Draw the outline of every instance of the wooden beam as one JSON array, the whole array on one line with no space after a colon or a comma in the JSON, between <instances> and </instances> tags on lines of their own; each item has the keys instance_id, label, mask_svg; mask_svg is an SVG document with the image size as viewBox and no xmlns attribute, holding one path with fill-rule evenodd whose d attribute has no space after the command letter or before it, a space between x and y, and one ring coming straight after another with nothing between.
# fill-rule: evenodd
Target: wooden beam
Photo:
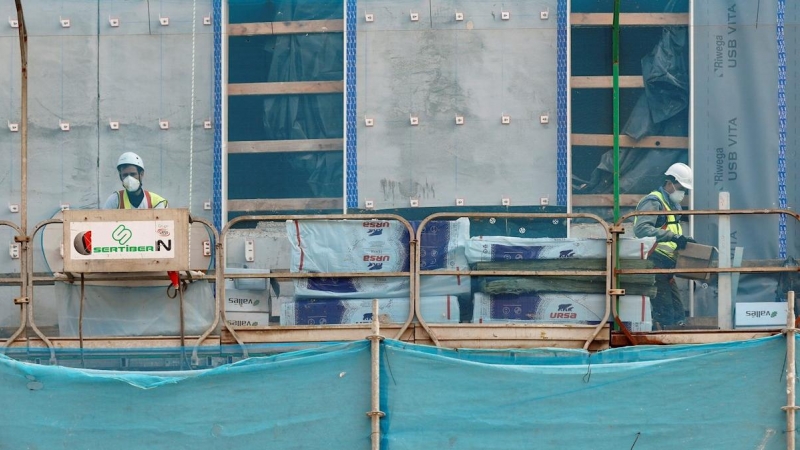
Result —
<instances>
[{"instance_id":1,"label":"wooden beam","mask_svg":"<svg viewBox=\"0 0 800 450\"><path fill-rule=\"evenodd\" d=\"M572 205L582 207L609 207L613 206L613 194L573 194L572 199ZM646 194L620 194L620 206L627 207L636 207L638 203ZM681 203L684 208L688 208L689 204L689 199L685 198L683 202Z\"/></svg>"},{"instance_id":2,"label":"wooden beam","mask_svg":"<svg viewBox=\"0 0 800 450\"><path fill-rule=\"evenodd\" d=\"M363 340L372 333L369 324L359 325L344 324L342 325L315 325L248 327L235 327L236 334L245 344L262 343L311 342L346 341ZM386 324L381 323L381 335L396 339L402 325L395 323ZM236 341L227 329L223 327L221 337L222 345L236 345ZM400 339L407 342L413 340L414 325L412 323L405 331Z\"/></svg>"},{"instance_id":3,"label":"wooden beam","mask_svg":"<svg viewBox=\"0 0 800 450\"><path fill-rule=\"evenodd\" d=\"M573 194L572 199L572 205L578 207L609 207L613 206L613 194ZM644 195L632 194L620 194L620 206L627 207L635 207Z\"/></svg>"},{"instance_id":4,"label":"wooden beam","mask_svg":"<svg viewBox=\"0 0 800 450\"><path fill-rule=\"evenodd\" d=\"M620 135L620 147L647 148L688 149L689 143L688 137L672 136L651 136L645 137L637 141L626 135ZM571 134L571 146L586 146L613 147L613 135L595 134Z\"/></svg>"},{"instance_id":5,"label":"wooden beam","mask_svg":"<svg viewBox=\"0 0 800 450\"><path fill-rule=\"evenodd\" d=\"M228 85L228 95L275 95L298 94L311 94L342 93L344 88L343 81L312 81L310 82L279 82L257 83L234 83Z\"/></svg>"},{"instance_id":6,"label":"wooden beam","mask_svg":"<svg viewBox=\"0 0 800 450\"><path fill-rule=\"evenodd\" d=\"M689 25L689 13L622 13L619 20L621 26L650 26ZM571 25L576 26L611 26L613 19L613 13L572 13L570 16Z\"/></svg>"},{"instance_id":7,"label":"wooden beam","mask_svg":"<svg viewBox=\"0 0 800 450\"><path fill-rule=\"evenodd\" d=\"M343 139L311 139L309 140L282 140L260 141L246 141L228 142L227 147L229 154L246 153L263 153L286 152L332 151L343 150Z\"/></svg>"},{"instance_id":8,"label":"wooden beam","mask_svg":"<svg viewBox=\"0 0 800 450\"><path fill-rule=\"evenodd\" d=\"M343 32L344 28L343 20L309 20L307 21L279 22L247 23L235 24L228 25L228 32L229 36L278 35L300 34L311 33Z\"/></svg>"},{"instance_id":9,"label":"wooden beam","mask_svg":"<svg viewBox=\"0 0 800 450\"><path fill-rule=\"evenodd\" d=\"M613 88L613 76L572 76L571 81L570 88ZM642 76L619 76L619 84L620 88L644 88L643 78Z\"/></svg>"},{"instance_id":10,"label":"wooden beam","mask_svg":"<svg viewBox=\"0 0 800 450\"><path fill-rule=\"evenodd\" d=\"M258 199L236 200L228 200L228 211L243 211L247 212L281 210L327 209L343 209L343 198L287 198L285 199Z\"/></svg>"}]
</instances>

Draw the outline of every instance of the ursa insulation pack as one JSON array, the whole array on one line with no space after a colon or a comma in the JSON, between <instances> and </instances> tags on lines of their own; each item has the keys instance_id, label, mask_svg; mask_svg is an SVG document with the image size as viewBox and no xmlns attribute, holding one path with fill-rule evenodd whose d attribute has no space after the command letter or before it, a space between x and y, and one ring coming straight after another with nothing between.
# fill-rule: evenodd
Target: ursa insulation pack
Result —
<instances>
[{"instance_id":1,"label":"ursa insulation pack","mask_svg":"<svg viewBox=\"0 0 800 450\"><path fill-rule=\"evenodd\" d=\"M395 272L408 271L410 266L408 229L400 221L384 220L297 221L290 219L287 223L287 234L292 248L291 271L316 273L331 272ZM420 257L423 270L447 269L454 270L466 268L465 246L469 238L469 221L466 217L451 221L431 221L423 228L420 245Z\"/></svg>"},{"instance_id":2,"label":"ursa insulation pack","mask_svg":"<svg viewBox=\"0 0 800 450\"><path fill-rule=\"evenodd\" d=\"M281 325L305 325L350 324L368 323L373 320L372 305L372 299L319 299L298 299L282 303ZM425 321L433 323L456 323L460 320L458 299L452 296L420 297L420 311ZM383 298L379 300L379 320L383 323L402 323L406 321L409 315L410 303L408 298Z\"/></svg>"},{"instance_id":3,"label":"ursa insulation pack","mask_svg":"<svg viewBox=\"0 0 800 450\"><path fill-rule=\"evenodd\" d=\"M339 298L410 297L408 278L380 277L380 273L408 271L410 267L408 230L399 221L375 220L361 221L343 220L339 221L287 221L287 231L292 247L291 272L360 272L375 273L376 277L362 278L312 278L295 280L295 296L299 298ZM468 267L465 251L466 244L469 238L469 221L466 217L451 221L430 221L423 228L419 247L422 270L460 270ZM420 296L433 296L462 295L470 293L470 279L465 276L424 276L420 283Z\"/></svg>"},{"instance_id":4,"label":"ursa insulation pack","mask_svg":"<svg viewBox=\"0 0 800 450\"><path fill-rule=\"evenodd\" d=\"M474 300L473 323L503 323L514 322L547 323L598 324L605 314L605 296L601 294L563 294L559 293L541 294L537 293L489 295L482 293L475 293ZM618 312L621 320L632 331L652 331L650 297L626 295L619 298L619 307Z\"/></svg>"},{"instance_id":5,"label":"ursa insulation pack","mask_svg":"<svg viewBox=\"0 0 800 450\"><path fill-rule=\"evenodd\" d=\"M386 277L370 277L368 278L309 278L295 280L295 297L300 298L364 298L387 297L410 297L410 284L408 278ZM471 282L469 276L460 276L443 275L439 276L425 276L420 279L420 296L463 295L471 293Z\"/></svg>"},{"instance_id":6,"label":"ursa insulation pack","mask_svg":"<svg viewBox=\"0 0 800 450\"><path fill-rule=\"evenodd\" d=\"M607 252L606 239L547 238L522 238L498 236L480 236L470 238L467 244L466 253L469 264L490 261L526 260L549 259L587 259L606 258ZM620 240L620 257L624 259L646 259L649 252L655 244L655 238L648 237L639 239L626 238Z\"/></svg>"}]
</instances>

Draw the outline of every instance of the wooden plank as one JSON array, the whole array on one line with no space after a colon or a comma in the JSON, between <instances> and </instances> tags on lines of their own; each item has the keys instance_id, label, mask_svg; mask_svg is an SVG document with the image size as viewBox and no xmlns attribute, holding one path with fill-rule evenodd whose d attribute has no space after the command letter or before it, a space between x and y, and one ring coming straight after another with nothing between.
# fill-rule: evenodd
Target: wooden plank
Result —
<instances>
[{"instance_id":1,"label":"wooden plank","mask_svg":"<svg viewBox=\"0 0 800 450\"><path fill-rule=\"evenodd\" d=\"M234 83L228 85L228 95L276 95L299 94L311 94L342 93L344 88L343 81L312 81L310 82L280 82L258 83Z\"/></svg>"},{"instance_id":2,"label":"wooden plank","mask_svg":"<svg viewBox=\"0 0 800 450\"><path fill-rule=\"evenodd\" d=\"M586 325L543 324L539 323L523 324L519 323L497 324L439 324L427 323L428 326L443 347L456 348L492 348L496 349L552 347L559 348L582 348L586 341L594 333L595 327ZM599 350L608 348L610 335L608 324L593 341L590 350ZM414 328L415 334L414 339L417 344L431 344L430 337L424 327L418 326Z\"/></svg>"},{"instance_id":3,"label":"wooden plank","mask_svg":"<svg viewBox=\"0 0 800 450\"><path fill-rule=\"evenodd\" d=\"M689 145L689 141L688 137L672 136L651 136L645 137L637 141L626 135L620 135L620 147L641 148L658 148L681 149L688 149ZM588 146L613 147L613 135L609 134L571 134L572 146Z\"/></svg>"},{"instance_id":4,"label":"wooden plank","mask_svg":"<svg viewBox=\"0 0 800 450\"><path fill-rule=\"evenodd\" d=\"M228 32L229 36L278 35L336 32L343 32L344 28L344 24L343 20L309 20L307 21L279 22L247 23L235 24L228 25Z\"/></svg>"},{"instance_id":5,"label":"wooden plank","mask_svg":"<svg viewBox=\"0 0 800 450\"><path fill-rule=\"evenodd\" d=\"M308 140L282 140L260 141L248 141L228 142L227 150L229 154L238 153L263 153L286 152L330 151L343 150L343 139L310 139Z\"/></svg>"},{"instance_id":6,"label":"wooden plank","mask_svg":"<svg viewBox=\"0 0 800 450\"><path fill-rule=\"evenodd\" d=\"M246 327L239 327L235 329L237 335L245 344L264 343L309 342L348 341L361 340L372 334L369 323L362 325L344 325L290 326ZM395 339L401 328L401 324L381 324L381 335ZM221 338L223 345L235 345L236 341L227 329L223 328ZM409 341L413 339L414 324L411 324L405 331L400 340Z\"/></svg>"},{"instance_id":7,"label":"wooden plank","mask_svg":"<svg viewBox=\"0 0 800 450\"><path fill-rule=\"evenodd\" d=\"M591 206L598 207L613 207L613 195L609 194L573 194L572 199L572 206L585 207ZM620 194L620 206L629 207L635 207L644 195L630 194Z\"/></svg>"},{"instance_id":8,"label":"wooden plank","mask_svg":"<svg viewBox=\"0 0 800 450\"><path fill-rule=\"evenodd\" d=\"M243 211L247 212L262 211L285 210L324 209L339 209L343 208L343 198L298 198L294 199L262 199L228 200L228 211Z\"/></svg>"},{"instance_id":9,"label":"wooden plank","mask_svg":"<svg viewBox=\"0 0 800 450\"><path fill-rule=\"evenodd\" d=\"M689 24L689 13L620 13L620 26L658 26L681 25L685 26ZM572 13L570 16L570 23L574 26L611 26L613 21L613 13Z\"/></svg>"},{"instance_id":10,"label":"wooden plank","mask_svg":"<svg viewBox=\"0 0 800 450\"><path fill-rule=\"evenodd\" d=\"M590 89L605 88L613 88L613 76L572 76L571 81L570 88L586 88ZM619 84L620 88L644 88L643 78L642 76L619 76Z\"/></svg>"}]
</instances>

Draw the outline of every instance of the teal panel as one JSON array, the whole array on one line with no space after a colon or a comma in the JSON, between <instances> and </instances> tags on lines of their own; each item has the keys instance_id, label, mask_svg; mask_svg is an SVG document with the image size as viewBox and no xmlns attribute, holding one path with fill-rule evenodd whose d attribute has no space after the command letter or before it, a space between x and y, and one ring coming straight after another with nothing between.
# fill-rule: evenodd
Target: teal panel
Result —
<instances>
[{"instance_id":1,"label":"teal panel","mask_svg":"<svg viewBox=\"0 0 800 450\"><path fill-rule=\"evenodd\" d=\"M230 96L228 111L228 141L234 141L308 139L343 138L343 94L310 94L308 95L280 95L268 96L264 95Z\"/></svg>"},{"instance_id":2,"label":"teal panel","mask_svg":"<svg viewBox=\"0 0 800 450\"><path fill-rule=\"evenodd\" d=\"M229 199L311 198L342 197L343 189L342 175L343 167L343 151L326 152L256 153L229 154L228 159Z\"/></svg>"}]
</instances>

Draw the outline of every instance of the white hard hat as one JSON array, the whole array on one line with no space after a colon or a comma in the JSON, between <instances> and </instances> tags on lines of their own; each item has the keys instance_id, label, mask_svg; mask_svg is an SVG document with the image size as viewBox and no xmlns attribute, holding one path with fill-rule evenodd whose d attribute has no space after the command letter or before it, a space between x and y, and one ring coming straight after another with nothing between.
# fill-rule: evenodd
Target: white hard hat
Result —
<instances>
[{"instance_id":1,"label":"white hard hat","mask_svg":"<svg viewBox=\"0 0 800 450\"><path fill-rule=\"evenodd\" d=\"M672 176L676 179L675 180L687 189L693 189L693 176L692 169L687 165L683 163L675 163L669 167L665 173L665 175Z\"/></svg>"},{"instance_id":2,"label":"white hard hat","mask_svg":"<svg viewBox=\"0 0 800 450\"><path fill-rule=\"evenodd\" d=\"M120 155L117 165L118 170L121 165L133 165L138 166L142 170L144 170L143 160L140 156L132 152L126 152Z\"/></svg>"}]
</instances>

